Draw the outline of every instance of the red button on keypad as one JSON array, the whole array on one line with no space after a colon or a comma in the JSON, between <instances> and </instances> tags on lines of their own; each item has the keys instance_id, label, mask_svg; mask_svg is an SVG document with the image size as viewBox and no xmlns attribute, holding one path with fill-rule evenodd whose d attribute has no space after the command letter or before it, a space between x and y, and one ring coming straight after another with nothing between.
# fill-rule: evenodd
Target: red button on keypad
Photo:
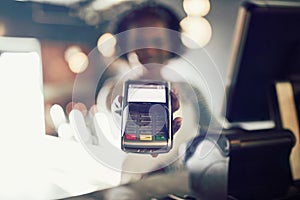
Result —
<instances>
[{"instance_id":1,"label":"red button on keypad","mask_svg":"<svg viewBox=\"0 0 300 200\"><path fill-rule=\"evenodd\" d=\"M125 136L126 140L137 140L137 136L134 134L126 134Z\"/></svg>"}]
</instances>

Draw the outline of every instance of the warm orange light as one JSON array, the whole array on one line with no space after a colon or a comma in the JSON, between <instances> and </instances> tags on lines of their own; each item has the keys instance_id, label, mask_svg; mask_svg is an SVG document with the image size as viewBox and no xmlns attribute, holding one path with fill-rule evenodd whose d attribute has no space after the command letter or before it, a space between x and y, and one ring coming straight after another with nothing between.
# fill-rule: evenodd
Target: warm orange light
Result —
<instances>
[{"instance_id":1,"label":"warm orange light","mask_svg":"<svg viewBox=\"0 0 300 200\"><path fill-rule=\"evenodd\" d=\"M79 52L74 54L68 59L68 63L71 71L75 73L81 73L86 70L86 69L88 66L88 58L86 54L82 52Z\"/></svg>"},{"instance_id":2,"label":"warm orange light","mask_svg":"<svg viewBox=\"0 0 300 200\"><path fill-rule=\"evenodd\" d=\"M6 33L6 29L4 24L0 22L0 36L4 36Z\"/></svg>"},{"instance_id":3,"label":"warm orange light","mask_svg":"<svg viewBox=\"0 0 300 200\"><path fill-rule=\"evenodd\" d=\"M115 47L117 42L115 36L110 33L104 33L104 34L100 36L97 43L97 47L100 53L105 57L110 57L114 55L115 51Z\"/></svg>"},{"instance_id":4,"label":"warm orange light","mask_svg":"<svg viewBox=\"0 0 300 200\"><path fill-rule=\"evenodd\" d=\"M183 7L187 15L194 16L203 16L207 15L210 9L210 4L209 0L184 0L183 3Z\"/></svg>"},{"instance_id":5,"label":"warm orange light","mask_svg":"<svg viewBox=\"0 0 300 200\"><path fill-rule=\"evenodd\" d=\"M69 59L71 58L71 56L77 53L82 51L80 47L78 46L74 46L76 45L72 46L71 46L67 48L65 52L64 57L67 63L68 61L69 63Z\"/></svg>"},{"instance_id":6,"label":"warm orange light","mask_svg":"<svg viewBox=\"0 0 300 200\"><path fill-rule=\"evenodd\" d=\"M183 33L182 38L181 38L184 45L190 48L196 48L203 47L208 44L212 36L212 29L210 24L205 18L201 17L187 16L189 17L184 18L180 23L181 29L182 27Z\"/></svg>"}]
</instances>

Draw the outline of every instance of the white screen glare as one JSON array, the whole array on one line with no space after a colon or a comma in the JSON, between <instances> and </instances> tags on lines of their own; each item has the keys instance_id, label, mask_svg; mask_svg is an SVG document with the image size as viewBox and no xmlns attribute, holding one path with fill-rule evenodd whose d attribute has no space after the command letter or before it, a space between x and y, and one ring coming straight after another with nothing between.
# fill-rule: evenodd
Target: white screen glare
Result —
<instances>
[{"instance_id":1,"label":"white screen glare","mask_svg":"<svg viewBox=\"0 0 300 200\"><path fill-rule=\"evenodd\" d=\"M128 88L128 102L145 102L162 103L166 103L166 86L162 85L155 85L135 84L130 84Z\"/></svg>"},{"instance_id":2,"label":"white screen glare","mask_svg":"<svg viewBox=\"0 0 300 200\"><path fill-rule=\"evenodd\" d=\"M15 136L20 139L21 136L26 137L43 135L45 130L44 113L44 107L43 92L41 74L41 61L38 53L34 52L3 52L0 57L0 88L1 94L0 107L1 113L0 117L2 124L2 131L7 135Z\"/></svg>"}]
</instances>

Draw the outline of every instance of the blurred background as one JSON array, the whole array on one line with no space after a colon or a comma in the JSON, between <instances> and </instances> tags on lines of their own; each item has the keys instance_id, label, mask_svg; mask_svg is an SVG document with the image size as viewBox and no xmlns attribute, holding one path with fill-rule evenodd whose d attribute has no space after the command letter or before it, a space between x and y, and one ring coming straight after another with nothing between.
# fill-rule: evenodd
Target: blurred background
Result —
<instances>
[{"instance_id":1,"label":"blurred background","mask_svg":"<svg viewBox=\"0 0 300 200\"><path fill-rule=\"evenodd\" d=\"M85 69L82 64L92 50L96 47L101 53L101 48L98 44L103 38L112 37L108 33L120 14L135 5L147 1L145 0L130 1L128 0L1 0L0 5L0 36L19 37L33 37L38 39L41 44L46 120L46 133L49 135L56 135L49 113L51 106L56 103L62 105L67 113L70 108L70 103L72 100L72 91L75 78L77 74L82 73ZM168 6L174 10L182 20L181 23L182 30L194 39L198 43L199 47L190 46L185 44L188 48L185 57L196 62L204 62L198 56L199 48L204 47L220 74L221 78L226 78L235 24L240 0L158 0L158 2ZM221 110L224 91L218 91L212 103L217 106L217 112ZM102 56L110 57L110 54Z\"/></svg>"}]
</instances>

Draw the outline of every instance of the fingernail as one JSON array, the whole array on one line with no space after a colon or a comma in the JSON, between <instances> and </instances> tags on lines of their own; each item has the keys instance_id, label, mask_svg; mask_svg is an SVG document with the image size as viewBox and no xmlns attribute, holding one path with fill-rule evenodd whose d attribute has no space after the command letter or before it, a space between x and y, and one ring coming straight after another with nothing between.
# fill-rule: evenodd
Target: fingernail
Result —
<instances>
[{"instance_id":1,"label":"fingernail","mask_svg":"<svg viewBox=\"0 0 300 200\"><path fill-rule=\"evenodd\" d=\"M182 118L178 118L180 119L176 119L178 120L177 123L180 127L182 123Z\"/></svg>"},{"instance_id":2,"label":"fingernail","mask_svg":"<svg viewBox=\"0 0 300 200\"><path fill-rule=\"evenodd\" d=\"M176 89L174 88L172 88L171 91L173 93L176 95L178 94Z\"/></svg>"}]
</instances>

